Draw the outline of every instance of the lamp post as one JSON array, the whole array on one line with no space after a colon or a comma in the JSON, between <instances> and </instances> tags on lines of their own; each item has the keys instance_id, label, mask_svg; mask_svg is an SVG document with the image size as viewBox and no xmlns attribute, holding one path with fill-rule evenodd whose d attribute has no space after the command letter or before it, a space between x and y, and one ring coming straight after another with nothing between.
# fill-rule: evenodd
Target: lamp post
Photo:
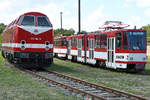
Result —
<instances>
[{"instance_id":1,"label":"lamp post","mask_svg":"<svg viewBox=\"0 0 150 100\"><path fill-rule=\"evenodd\" d=\"M79 31L78 29L78 34L80 34L81 28L81 19L80 15L81 17L80 5L80 0L78 0L78 27Z\"/></svg>"},{"instance_id":2,"label":"lamp post","mask_svg":"<svg viewBox=\"0 0 150 100\"><path fill-rule=\"evenodd\" d=\"M62 36L63 36L62 27L62 16L63 12L60 12L60 19L61 31Z\"/></svg>"}]
</instances>

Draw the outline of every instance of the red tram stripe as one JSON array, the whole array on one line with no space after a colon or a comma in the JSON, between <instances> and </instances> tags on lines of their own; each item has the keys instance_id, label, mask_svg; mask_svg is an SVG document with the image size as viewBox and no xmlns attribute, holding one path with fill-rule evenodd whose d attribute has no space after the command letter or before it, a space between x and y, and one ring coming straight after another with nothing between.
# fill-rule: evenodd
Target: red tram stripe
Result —
<instances>
[{"instance_id":1,"label":"red tram stripe","mask_svg":"<svg viewBox=\"0 0 150 100\"><path fill-rule=\"evenodd\" d=\"M134 62L122 61L115 61L116 63L120 63L133 64L146 64L146 62Z\"/></svg>"},{"instance_id":2,"label":"red tram stripe","mask_svg":"<svg viewBox=\"0 0 150 100\"><path fill-rule=\"evenodd\" d=\"M108 61L105 59L97 58L93 58L96 60L104 61Z\"/></svg>"}]
</instances>

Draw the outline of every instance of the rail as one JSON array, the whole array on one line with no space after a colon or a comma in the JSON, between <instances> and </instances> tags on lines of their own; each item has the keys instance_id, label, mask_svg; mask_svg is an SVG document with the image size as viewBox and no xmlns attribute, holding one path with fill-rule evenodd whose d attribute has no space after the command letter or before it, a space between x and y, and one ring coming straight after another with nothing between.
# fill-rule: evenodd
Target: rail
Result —
<instances>
[{"instance_id":1,"label":"rail","mask_svg":"<svg viewBox=\"0 0 150 100\"><path fill-rule=\"evenodd\" d=\"M53 71L52 71L45 69L41 69L43 70L42 72L27 70L28 69L18 68L21 70L43 80L50 82L50 83L58 86L70 91L80 94L85 97L89 97L93 100L109 100L107 99L116 100L123 100L121 99L126 100L146 100L148 99L132 94L131 94L121 91L114 89L99 85L87 82L83 80L77 79L77 78L66 75ZM64 82L64 79L68 81L69 83L69 86L66 82L66 81ZM79 87L76 85L79 84ZM70 85L71 82L72 85ZM43 73L45 74L40 74ZM44 75L46 74L47 76ZM96 91L97 93L94 92ZM59 81L58 79L59 77ZM84 86L84 90L83 88Z\"/></svg>"},{"instance_id":2,"label":"rail","mask_svg":"<svg viewBox=\"0 0 150 100\"><path fill-rule=\"evenodd\" d=\"M124 96L133 98L139 100L146 100L148 99L132 94L128 94L130 93L125 92L110 88L104 86L91 83L87 82L86 81L75 78L62 74L61 74L57 72L44 69L46 71L50 73L52 73L58 76L60 76L71 80L74 81L87 85L88 85L94 88L102 89L106 91L110 92Z\"/></svg>"}]
</instances>

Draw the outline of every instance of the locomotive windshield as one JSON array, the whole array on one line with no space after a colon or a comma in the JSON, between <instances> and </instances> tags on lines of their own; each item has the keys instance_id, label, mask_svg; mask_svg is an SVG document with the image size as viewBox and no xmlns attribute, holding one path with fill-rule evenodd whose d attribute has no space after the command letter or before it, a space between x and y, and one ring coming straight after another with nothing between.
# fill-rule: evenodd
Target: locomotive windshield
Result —
<instances>
[{"instance_id":1,"label":"locomotive windshield","mask_svg":"<svg viewBox=\"0 0 150 100\"><path fill-rule=\"evenodd\" d=\"M23 20L21 24L21 25L25 25L34 26L34 16L26 16L28 15L24 16Z\"/></svg>"},{"instance_id":2,"label":"locomotive windshield","mask_svg":"<svg viewBox=\"0 0 150 100\"><path fill-rule=\"evenodd\" d=\"M47 17L43 16L38 16L37 19L38 26L45 26L50 27L50 25Z\"/></svg>"},{"instance_id":3,"label":"locomotive windshield","mask_svg":"<svg viewBox=\"0 0 150 100\"><path fill-rule=\"evenodd\" d=\"M146 33L141 31L131 31L127 32L124 32L124 49L141 49L142 50L146 49ZM127 46L128 43L128 48Z\"/></svg>"}]
</instances>

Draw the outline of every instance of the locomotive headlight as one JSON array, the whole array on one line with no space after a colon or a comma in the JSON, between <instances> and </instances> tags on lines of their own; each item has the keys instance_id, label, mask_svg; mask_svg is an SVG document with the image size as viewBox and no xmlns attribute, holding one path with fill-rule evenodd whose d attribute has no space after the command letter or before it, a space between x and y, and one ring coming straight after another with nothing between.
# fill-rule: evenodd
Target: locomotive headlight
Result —
<instances>
[{"instance_id":1,"label":"locomotive headlight","mask_svg":"<svg viewBox=\"0 0 150 100\"><path fill-rule=\"evenodd\" d=\"M25 44L26 44L25 40L22 40L21 43L21 50L24 50L25 48Z\"/></svg>"},{"instance_id":2,"label":"locomotive headlight","mask_svg":"<svg viewBox=\"0 0 150 100\"><path fill-rule=\"evenodd\" d=\"M21 50L24 50L25 48L25 46L21 46Z\"/></svg>"},{"instance_id":3,"label":"locomotive headlight","mask_svg":"<svg viewBox=\"0 0 150 100\"><path fill-rule=\"evenodd\" d=\"M49 50L50 47L48 46L50 45L48 40L47 42L46 40L45 45L45 50Z\"/></svg>"}]
</instances>

